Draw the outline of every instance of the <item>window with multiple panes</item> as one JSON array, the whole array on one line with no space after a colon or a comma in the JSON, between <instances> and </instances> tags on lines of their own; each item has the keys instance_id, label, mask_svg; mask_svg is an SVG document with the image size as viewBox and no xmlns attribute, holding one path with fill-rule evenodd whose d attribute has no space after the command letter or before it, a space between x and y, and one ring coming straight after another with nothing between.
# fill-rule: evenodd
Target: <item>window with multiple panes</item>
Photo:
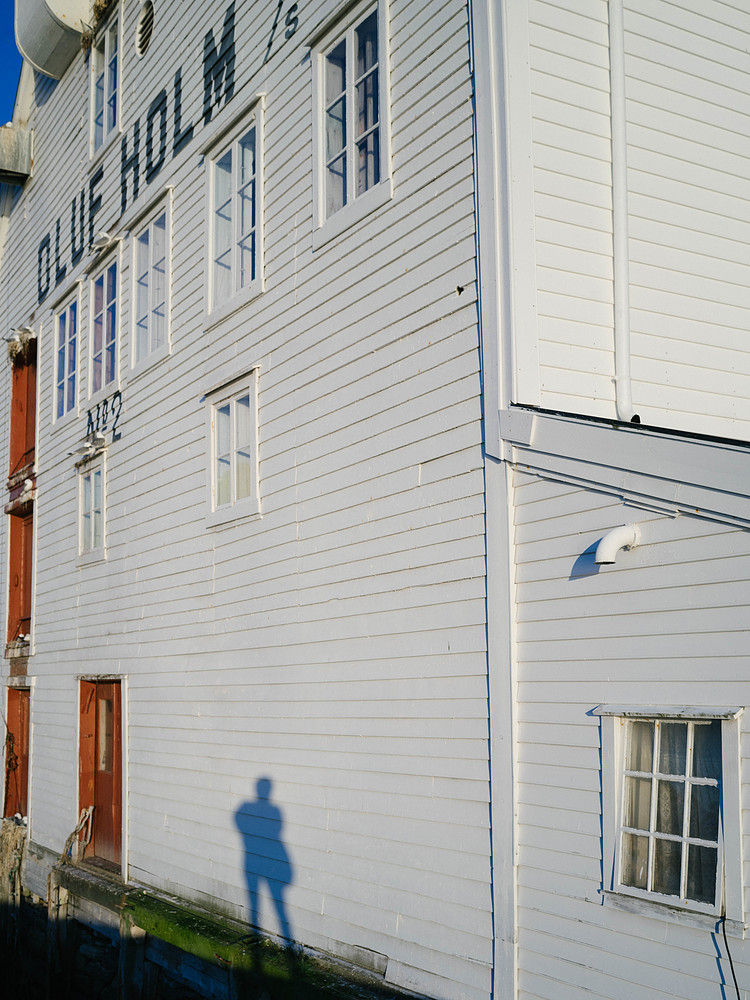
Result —
<instances>
[{"instance_id":1,"label":"window with multiple panes","mask_svg":"<svg viewBox=\"0 0 750 1000\"><path fill-rule=\"evenodd\" d=\"M76 408L77 394L78 305L77 299L64 307L55 317L56 328L55 403L55 411L57 420Z\"/></svg>"},{"instance_id":2,"label":"window with multiple panes","mask_svg":"<svg viewBox=\"0 0 750 1000\"><path fill-rule=\"evenodd\" d=\"M329 217L379 183L381 176L380 66L378 38L378 16L376 7L356 23L324 54L324 73L325 167L325 218Z\"/></svg>"},{"instance_id":3,"label":"window with multiple panes","mask_svg":"<svg viewBox=\"0 0 750 1000\"><path fill-rule=\"evenodd\" d=\"M118 81L119 45L118 18L114 17L100 34L92 46L91 55L92 89L92 130L93 148L95 152L100 148L109 134L116 129L118 118L119 86Z\"/></svg>"},{"instance_id":4,"label":"window with multiple panes","mask_svg":"<svg viewBox=\"0 0 750 1000\"><path fill-rule=\"evenodd\" d=\"M592 712L601 718L602 805L603 860L605 903L652 911L654 904L713 917L724 913L730 921L742 921L743 908L742 892L739 781L739 718L742 708L692 709L688 707L664 709L601 705Z\"/></svg>"},{"instance_id":5,"label":"window with multiple panes","mask_svg":"<svg viewBox=\"0 0 750 1000\"><path fill-rule=\"evenodd\" d=\"M79 548L81 555L99 555L103 553L104 533L104 473L102 459L86 463L79 472L80 506L79 535L80 541Z\"/></svg>"},{"instance_id":6,"label":"window with multiple panes","mask_svg":"<svg viewBox=\"0 0 750 1000\"><path fill-rule=\"evenodd\" d=\"M622 819L620 833L620 881L623 886L649 893L713 907L719 898L722 753L721 721L717 720L643 720L629 721L625 751Z\"/></svg>"},{"instance_id":7,"label":"window with multiple panes","mask_svg":"<svg viewBox=\"0 0 750 1000\"><path fill-rule=\"evenodd\" d=\"M168 278L169 234L167 209L163 208L139 233L134 242L135 299L134 303L135 331L133 350L133 364L136 365L168 348L168 301L169 297Z\"/></svg>"},{"instance_id":8,"label":"window with multiple panes","mask_svg":"<svg viewBox=\"0 0 750 1000\"><path fill-rule=\"evenodd\" d=\"M256 119L210 162L211 207L210 230L210 294L211 308L216 309L237 294L253 286L259 273L259 243L258 218L259 214L258 135Z\"/></svg>"},{"instance_id":9,"label":"window with multiple panes","mask_svg":"<svg viewBox=\"0 0 750 1000\"><path fill-rule=\"evenodd\" d=\"M381 0L377 4L364 2L349 8L342 19L325 26L311 42L313 57L313 213L314 217L313 248L320 246L386 203L391 196L390 166L387 35L387 0Z\"/></svg>"},{"instance_id":10,"label":"window with multiple panes","mask_svg":"<svg viewBox=\"0 0 750 1000\"><path fill-rule=\"evenodd\" d=\"M117 262L111 262L93 281L91 328L91 396L114 381L117 375L118 304Z\"/></svg>"},{"instance_id":11,"label":"window with multiple panes","mask_svg":"<svg viewBox=\"0 0 750 1000\"><path fill-rule=\"evenodd\" d=\"M258 511L257 372L253 373L209 396L210 472L210 512L216 522Z\"/></svg>"}]
</instances>

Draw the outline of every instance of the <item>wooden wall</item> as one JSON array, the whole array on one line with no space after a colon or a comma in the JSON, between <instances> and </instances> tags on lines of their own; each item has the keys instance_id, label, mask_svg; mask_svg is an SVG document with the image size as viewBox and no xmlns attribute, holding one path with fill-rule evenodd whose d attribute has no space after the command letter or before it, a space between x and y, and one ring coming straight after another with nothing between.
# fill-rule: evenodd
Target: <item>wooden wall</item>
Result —
<instances>
[{"instance_id":1,"label":"wooden wall","mask_svg":"<svg viewBox=\"0 0 750 1000\"><path fill-rule=\"evenodd\" d=\"M305 40L336 8L327 1L304 6L296 34L276 46L263 66L273 13L266 3L236 4L236 95L205 130L201 124L203 35L221 32L226 4L158 3L154 38L143 60L133 51L138 2L123 5L122 133L93 165L89 159L86 61L78 57L58 85L37 76L31 122L35 132L35 176L13 200L3 252L0 306L7 327L30 321L40 332L39 446L32 714L31 837L58 851L77 819L77 677L113 674L125 678L126 862L130 878L247 916L246 862L234 815L261 777L270 777L294 874L286 896L288 920L299 941L351 958L357 948L387 956L387 979L440 997L486 998L491 958L483 493L473 220L471 96L466 8L460 3L390 2L392 199L385 207L320 250L312 251L311 67ZM120 235L122 437L106 451L106 561L80 564L77 552L77 486L72 452L85 433L88 381L81 379L78 416L53 424L53 302L81 278L81 361L89 363L90 277L69 261L69 206L99 162L105 171L96 226ZM205 324L206 172L201 143L261 91L265 96L265 292L217 327ZM228 372L240 373L259 366L261 518L209 529L206 523L206 388ZM132 219L169 185L172 199L172 349L168 358L134 378L129 370L133 279L130 266ZM121 218L120 144L163 86L168 92L170 157ZM59 218L67 278L37 304L37 249L44 236ZM195 122L195 139L171 157L173 76L182 67L182 120ZM267 894L260 909L264 927L280 930Z\"/></svg>"}]
</instances>

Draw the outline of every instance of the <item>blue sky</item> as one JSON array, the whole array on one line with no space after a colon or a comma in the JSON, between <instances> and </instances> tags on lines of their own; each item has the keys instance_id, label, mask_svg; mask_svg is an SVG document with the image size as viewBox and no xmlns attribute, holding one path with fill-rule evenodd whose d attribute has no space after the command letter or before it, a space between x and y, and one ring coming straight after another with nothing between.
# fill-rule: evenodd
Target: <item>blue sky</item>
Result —
<instances>
[{"instance_id":1,"label":"blue sky","mask_svg":"<svg viewBox=\"0 0 750 1000\"><path fill-rule=\"evenodd\" d=\"M14 21L14 0L0 0L0 125L8 122L11 118L21 66L21 58L15 44Z\"/></svg>"}]
</instances>

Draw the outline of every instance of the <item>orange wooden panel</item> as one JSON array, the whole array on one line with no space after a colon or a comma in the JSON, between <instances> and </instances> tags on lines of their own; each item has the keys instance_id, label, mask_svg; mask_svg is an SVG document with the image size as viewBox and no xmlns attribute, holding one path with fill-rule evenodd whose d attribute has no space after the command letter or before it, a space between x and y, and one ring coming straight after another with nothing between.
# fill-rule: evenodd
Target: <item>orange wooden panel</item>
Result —
<instances>
[{"instance_id":1,"label":"orange wooden panel","mask_svg":"<svg viewBox=\"0 0 750 1000\"><path fill-rule=\"evenodd\" d=\"M9 517L10 541L8 613L8 643L16 640L19 636L28 634L30 630L33 554L33 512L22 518L14 516Z\"/></svg>"},{"instance_id":2,"label":"orange wooden panel","mask_svg":"<svg viewBox=\"0 0 750 1000\"><path fill-rule=\"evenodd\" d=\"M5 797L3 815L12 816L18 813L24 816L28 815L29 738L30 693L28 689L9 688L8 692L7 713Z\"/></svg>"},{"instance_id":3,"label":"orange wooden panel","mask_svg":"<svg viewBox=\"0 0 750 1000\"><path fill-rule=\"evenodd\" d=\"M122 795L122 749L121 686L119 681L81 681L81 709L79 775L79 810L94 805L91 839L84 856L98 858L119 866L121 861Z\"/></svg>"}]
</instances>

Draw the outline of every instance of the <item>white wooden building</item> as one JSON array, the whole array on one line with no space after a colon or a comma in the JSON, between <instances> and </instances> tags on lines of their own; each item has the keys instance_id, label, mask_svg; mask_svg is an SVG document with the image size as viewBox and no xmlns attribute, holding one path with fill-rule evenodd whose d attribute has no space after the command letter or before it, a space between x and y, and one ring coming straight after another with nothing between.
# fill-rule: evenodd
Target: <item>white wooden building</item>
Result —
<instances>
[{"instance_id":1,"label":"white wooden building","mask_svg":"<svg viewBox=\"0 0 750 1000\"><path fill-rule=\"evenodd\" d=\"M105 7L37 0L18 6L15 32L25 60L12 128L3 139L0 310L15 358L2 382L0 412L14 415L3 443L9 474L2 565L7 574L6 716L16 742L6 753L6 811L28 814L27 881L38 895L84 808L94 806L85 855L108 876L176 896L374 970L389 984L443 1000L727 996L734 989L728 947L740 990L750 989L750 945L745 940L746 781L750 451L749 277L750 13L719 0L475 0L286 3L117 0Z\"/></svg>"}]
</instances>

